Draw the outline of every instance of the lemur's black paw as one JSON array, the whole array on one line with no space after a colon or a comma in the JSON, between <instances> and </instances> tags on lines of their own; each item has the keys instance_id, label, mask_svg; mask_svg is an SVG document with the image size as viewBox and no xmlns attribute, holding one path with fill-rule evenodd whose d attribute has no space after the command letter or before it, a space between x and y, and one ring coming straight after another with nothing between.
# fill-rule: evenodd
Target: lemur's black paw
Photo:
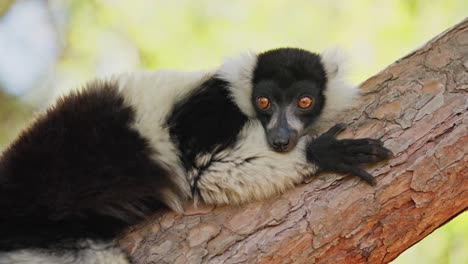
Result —
<instances>
[{"instance_id":1,"label":"lemur's black paw","mask_svg":"<svg viewBox=\"0 0 468 264\"><path fill-rule=\"evenodd\" d=\"M344 173L350 173L359 177L371 185L375 185L375 180L373 176L366 171L356 165L376 162L390 158L393 154L391 151L384 147L382 141L368 138L360 139L349 139L337 140L335 136L346 128L346 124L339 123L308 144L307 153L307 158L318 165L320 170Z\"/></svg>"}]
</instances>

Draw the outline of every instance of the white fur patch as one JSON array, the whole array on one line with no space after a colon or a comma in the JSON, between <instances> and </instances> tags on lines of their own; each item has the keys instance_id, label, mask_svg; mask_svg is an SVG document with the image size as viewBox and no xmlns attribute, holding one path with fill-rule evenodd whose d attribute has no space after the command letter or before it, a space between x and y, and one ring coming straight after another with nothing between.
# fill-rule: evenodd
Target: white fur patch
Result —
<instances>
[{"instance_id":1,"label":"white fur patch","mask_svg":"<svg viewBox=\"0 0 468 264\"><path fill-rule=\"evenodd\" d=\"M267 129L271 129L275 127L279 121L279 111L275 111L271 117L269 123L267 125Z\"/></svg>"},{"instance_id":2,"label":"white fur patch","mask_svg":"<svg viewBox=\"0 0 468 264\"><path fill-rule=\"evenodd\" d=\"M287 108L286 115L286 119L289 126L298 132L299 135L303 135L302 134L304 128L304 125L302 121L298 119L297 115L295 114L296 108L296 106L288 106Z\"/></svg>"},{"instance_id":3,"label":"white fur patch","mask_svg":"<svg viewBox=\"0 0 468 264\"><path fill-rule=\"evenodd\" d=\"M325 92L326 102L320 118L316 123L314 130L321 131L328 128L333 124L336 123L336 117L345 110L353 106L353 104L357 101L358 93L356 87L350 84L347 79L347 68L346 57L340 49L336 48L332 48L324 51L320 55L322 63L326 71L328 80Z\"/></svg>"},{"instance_id":4,"label":"white fur patch","mask_svg":"<svg viewBox=\"0 0 468 264\"><path fill-rule=\"evenodd\" d=\"M97 243L88 240L80 242L76 247L80 249L65 251L67 252L55 252L47 250L33 249L23 249L4 253L0 253L0 264L127 264L129 263L125 255L121 250L109 243Z\"/></svg>"},{"instance_id":5,"label":"white fur patch","mask_svg":"<svg viewBox=\"0 0 468 264\"><path fill-rule=\"evenodd\" d=\"M253 201L265 199L281 193L299 183L303 181L304 177L310 176L316 172L317 168L306 161L305 148L308 138L304 137L301 139L295 149L287 153L279 153L271 150L267 143L264 130L259 121L251 120L243 129L239 134L237 143L231 148L223 150L213 155L210 166L201 172L197 187L202 200L206 203L211 204L241 204Z\"/></svg>"},{"instance_id":6,"label":"white fur patch","mask_svg":"<svg viewBox=\"0 0 468 264\"><path fill-rule=\"evenodd\" d=\"M230 84L230 88L234 101L243 113L249 117L255 117L256 115L254 108L251 101L252 90L253 90L252 80L257 61L257 55L252 52L247 52L234 57L227 58L216 73L220 78L229 82Z\"/></svg>"},{"instance_id":7,"label":"white fur patch","mask_svg":"<svg viewBox=\"0 0 468 264\"><path fill-rule=\"evenodd\" d=\"M145 71L128 74L123 74L116 77L120 90L128 104L132 106L136 109L136 119L134 125L135 129L148 139L156 152L152 158L166 165L168 170L173 172L173 178L177 185L183 188L184 193L180 194L171 193L171 190L164 190L167 204L175 211L180 212L183 210L181 201L177 197L190 197L190 186L178 156L179 152L176 145L171 141L169 132L166 121L172 109L176 102L188 96L190 92L197 88L205 81L212 77L212 73L206 72L189 72L166 70L159 70L153 72Z\"/></svg>"}]
</instances>

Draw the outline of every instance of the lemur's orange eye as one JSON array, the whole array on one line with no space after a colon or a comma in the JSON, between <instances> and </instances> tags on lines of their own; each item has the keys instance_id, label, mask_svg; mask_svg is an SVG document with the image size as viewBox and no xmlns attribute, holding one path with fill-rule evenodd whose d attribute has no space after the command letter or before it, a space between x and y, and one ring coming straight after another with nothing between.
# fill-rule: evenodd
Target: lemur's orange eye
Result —
<instances>
[{"instance_id":1,"label":"lemur's orange eye","mask_svg":"<svg viewBox=\"0 0 468 264\"><path fill-rule=\"evenodd\" d=\"M257 99L257 103L258 107L262 109L266 109L268 108L270 104L269 99L263 96L262 96Z\"/></svg>"},{"instance_id":2,"label":"lemur's orange eye","mask_svg":"<svg viewBox=\"0 0 468 264\"><path fill-rule=\"evenodd\" d=\"M301 97L298 101L298 107L302 109L306 109L310 107L313 103L313 99L311 97L307 96L305 96Z\"/></svg>"}]
</instances>

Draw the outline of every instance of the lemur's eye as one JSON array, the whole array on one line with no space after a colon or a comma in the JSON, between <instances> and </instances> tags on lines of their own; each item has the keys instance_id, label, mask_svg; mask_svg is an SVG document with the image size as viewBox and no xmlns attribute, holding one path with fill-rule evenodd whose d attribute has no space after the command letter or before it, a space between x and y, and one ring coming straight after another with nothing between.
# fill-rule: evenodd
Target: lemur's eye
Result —
<instances>
[{"instance_id":1,"label":"lemur's eye","mask_svg":"<svg viewBox=\"0 0 468 264\"><path fill-rule=\"evenodd\" d=\"M298 107L302 109L306 109L310 107L313 103L313 99L311 97L307 96L305 96L301 97L298 101Z\"/></svg>"},{"instance_id":2,"label":"lemur's eye","mask_svg":"<svg viewBox=\"0 0 468 264\"><path fill-rule=\"evenodd\" d=\"M267 109L270 105L269 99L263 96L262 96L258 98L257 99L257 104L259 108L263 109Z\"/></svg>"}]
</instances>

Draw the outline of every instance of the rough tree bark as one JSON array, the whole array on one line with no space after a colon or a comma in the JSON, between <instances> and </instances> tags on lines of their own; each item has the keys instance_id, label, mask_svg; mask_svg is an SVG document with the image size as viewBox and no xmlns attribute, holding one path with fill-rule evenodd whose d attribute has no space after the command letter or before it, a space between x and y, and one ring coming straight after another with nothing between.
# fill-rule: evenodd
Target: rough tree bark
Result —
<instances>
[{"instance_id":1,"label":"rough tree bark","mask_svg":"<svg viewBox=\"0 0 468 264\"><path fill-rule=\"evenodd\" d=\"M154 216L146 223L135 228L119 241L121 246L130 253L136 263L359 263L363 262L384 263L391 261L406 249L468 208L468 41L468 19L429 42L424 46L401 59L362 84L363 102L344 117L351 126L342 137L366 137L381 138L396 155L392 160L368 168L377 178L377 187L371 187L356 178L343 175L321 175L279 197L268 201L250 204L243 207L209 207L189 208L183 216L168 211Z\"/></svg>"}]
</instances>

